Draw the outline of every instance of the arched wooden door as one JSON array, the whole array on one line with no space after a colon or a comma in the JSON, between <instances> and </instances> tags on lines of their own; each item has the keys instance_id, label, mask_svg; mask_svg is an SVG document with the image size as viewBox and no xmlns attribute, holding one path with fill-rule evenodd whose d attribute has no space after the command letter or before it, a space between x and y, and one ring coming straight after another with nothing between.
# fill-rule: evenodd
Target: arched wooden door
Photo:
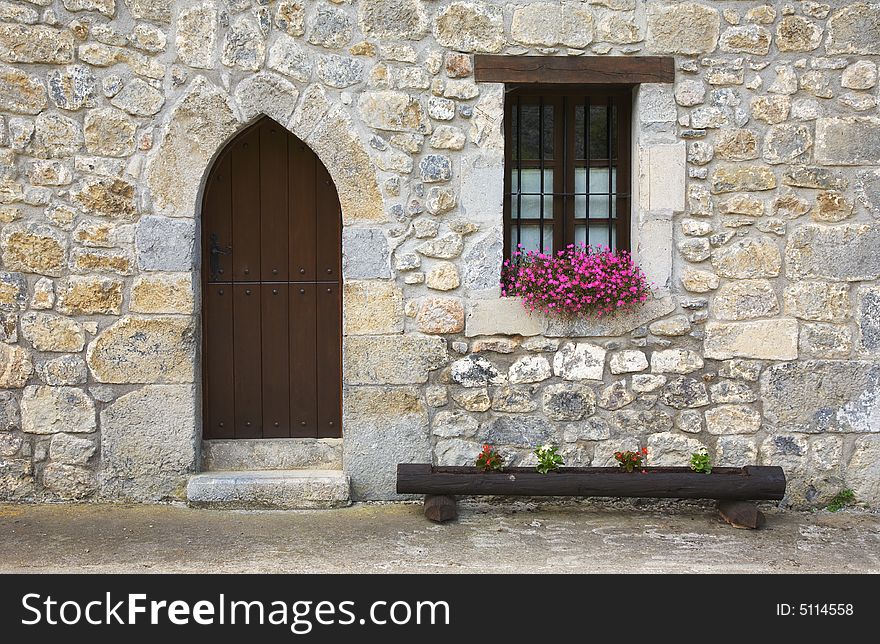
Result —
<instances>
[{"instance_id":1,"label":"arched wooden door","mask_svg":"<svg viewBox=\"0 0 880 644\"><path fill-rule=\"evenodd\" d=\"M330 175L315 154L302 142L270 118L263 118L230 142L212 167L204 194L202 230L204 438L211 439L301 437L340 437L341 431L341 213L338 197Z\"/></svg>"}]
</instances>

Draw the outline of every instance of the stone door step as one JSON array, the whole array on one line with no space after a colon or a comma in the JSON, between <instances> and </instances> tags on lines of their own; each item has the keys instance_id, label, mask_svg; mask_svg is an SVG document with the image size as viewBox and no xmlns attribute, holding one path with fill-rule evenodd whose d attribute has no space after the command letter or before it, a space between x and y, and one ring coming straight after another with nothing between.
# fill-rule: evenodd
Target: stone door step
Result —
<instances>
[{"instance_id":1,"label":"stone door step","mask_svg":"<svg viewBox=\"0 0 880 644\"><path fill-rule=\"evenodd\" d=\"M300 470L342 470L342 439L283 438L272 439L205 440L202 444L202 471Z\"/></svg>"},{"instance_id":2,"label":"stone door step","mask_svg":"<svg viewBox=\"0 0 880 644\"><path fill-rule=\"evenodd\" d=\"M282 510L305 509L327 509L343 507L350 505L349 491L350 487L349 477L341 470L272 470L268 471L245 471L207 472L191 476L187 485L187 498L189 506L219 509L271 509Z\"/></svg>"}]
</instances>

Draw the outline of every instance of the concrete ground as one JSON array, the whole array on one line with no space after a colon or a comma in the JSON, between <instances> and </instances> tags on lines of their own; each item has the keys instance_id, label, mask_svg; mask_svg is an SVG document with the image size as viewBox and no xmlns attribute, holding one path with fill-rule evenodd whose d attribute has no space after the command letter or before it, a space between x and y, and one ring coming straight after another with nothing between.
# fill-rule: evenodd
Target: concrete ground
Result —
<instances>
[{"instance_id":1,"label":"concrete ground","mask_svg":"<svg viewBox=\"0 0 880 644\"><path fill-rule=\"evenodd\" d=\"M707 506L676 504L631 505L594 503L531 506L527 504L463 505L458 522L435 526L422 517L420 504L360 504L339 511L253 512L199 510L178 506L68 505L0 505L0 572L326 572L330 573L541 572L658 572L690 573L725 572L880 572L880 514L854 511L802 513L769 509L767 527L757 532L730 528Z\"/></svg>"}]
</instances>

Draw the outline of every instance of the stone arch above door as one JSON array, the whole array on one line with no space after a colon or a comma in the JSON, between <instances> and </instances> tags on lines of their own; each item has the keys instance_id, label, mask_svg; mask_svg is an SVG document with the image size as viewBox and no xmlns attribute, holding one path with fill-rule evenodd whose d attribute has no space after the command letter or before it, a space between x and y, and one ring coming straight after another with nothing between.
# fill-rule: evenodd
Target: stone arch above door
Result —
<instances>
[{"instance_id":1,"label":"stone arch above door","mask_svg":"<svg viewBox=\"0 0 880 644\"><path fill-rule=\"evenodd\" d=\"M169 113L161 134L161 139L149 162L146 181L155 213L172 217L196 217L203 182L215 157L233 137L257 117L263 113L277 120L312 149L326 166L338 190L342 209L343 225L360 222L385 222L384 207L371 159L345 108L330 102L322 86L308 85L301 92L291 83L274 74L264 72L239 82L238 91L232 96L202 76L196 77Z\"/></svg>"}]
</instances>

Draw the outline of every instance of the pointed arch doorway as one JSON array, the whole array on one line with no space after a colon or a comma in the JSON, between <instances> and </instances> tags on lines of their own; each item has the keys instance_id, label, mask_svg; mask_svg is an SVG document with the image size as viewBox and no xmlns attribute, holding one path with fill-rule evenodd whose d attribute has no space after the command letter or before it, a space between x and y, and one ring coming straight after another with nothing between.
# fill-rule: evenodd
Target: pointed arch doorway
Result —
<instances>
[{"instance_id":1,"label":"pointed arch doorway","mask_svg":"<svg viewBox=\"0 0 880 644\"><path fill-rule=\"evenodd\" d=\"M325 167L308 146L273 120L263 117L229 142L214 163L208 177L202 204L203 435L204 439L330 438L341 437L341 209L336 189Z\"/></svg>"}]
</instances>

